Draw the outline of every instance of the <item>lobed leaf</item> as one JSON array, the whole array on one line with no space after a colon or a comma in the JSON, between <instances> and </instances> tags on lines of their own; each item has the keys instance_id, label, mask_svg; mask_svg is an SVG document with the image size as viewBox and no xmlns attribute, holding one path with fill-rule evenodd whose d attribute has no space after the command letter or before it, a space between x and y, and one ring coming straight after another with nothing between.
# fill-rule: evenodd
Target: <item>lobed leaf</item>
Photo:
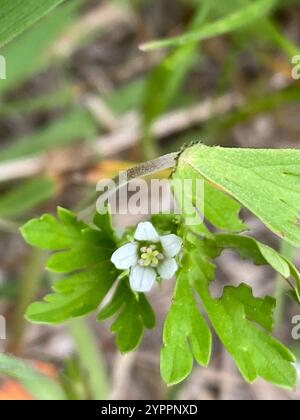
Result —
<instances>
[{"instance_id":1,"label":"lobed leaf","mask_svg":"<svg viewBox=\"0 0 300 420\"><path fill-rule=\"evenodd\" d=\"M26 318L31 321L37 323L54 324L61 323L71 318L82 316L94 311L100 304L112 286L117 276L116 271L110 262L105 262L99 264L90 270L81 272L65 279L60 280L55 283L53 287L55 293L45 296L44 302L35 302L30 305L26 312Z\"/></svg>"},{"instance_id":2,"label":"lobed leaf","mask_svg":"<svg viewBox=\"0 0 300 420\"><path fill-rule=\"evenodd\" d=\"M187 255L183 262L183 266L178 275L172 306L167 316L164 327L163 338L164 345L161 354L161 374L166 383L170 385L176 384L183 380L191 373L193 365L193 357L200 365L207 366L209 363L211 354L212 340L211 332L206 322L201 313L190 285L190 282L196 281L199 274L198 266L192 263L194 262Z\"/></svg>"},{"instance_id":3,"label":"lobed leaf","mask_svg":"<svg viewBox=\"0 0 300 420\"><path fill-rule=\"evenodd\" d=\"M180 156L175 176L189 179L204 178L236 199L263 221L263 223L279 236L294 245L300 246L300 150L244 149L234 149L218 147L208 147L200 144L186 149Z\"/></svg>"},{"instance_id":4,"label":"lobed leaf","mask_svg":"<svg viewBox=\"0 0 300 420\"><path fill-rule=\"evenodd\" d=\"M47 214L38 219L33 219L26 223L21 230L23 236L27 243L33 246L41 249L54 251L67 249L72 247L73 244L81 240L81 231L88 226L82 222L79 222L74 214L62 208L58 208L58 219L51 215Z\"/></svg>"},{"instance_id":5,"label":"lobed leaf","mask_svg":"<svg viewBox=\"0 0 300 420\"><path fill-rule=\"evenodd\" d=\"M98 318L100 320L104 320L116 315L116 319L112 324L111 329L116 335L116 344L122 353L126 353L132 351L138 347L143 337L145 327L151 329L155 327L155 316L152 308L145 296L142 293L136 294L132 291L126 281L121 280L115 293L112 299L100 312Z\"/></svg>"},{"instance_id":6,"label":"lobed leaf","mask_svg":"<svg viewBox=\"0 0 300 420\"><path fill-rule=\"evenodd\" d=\"M212 298L209 286L214 277L214 266L211 260L212 254L210 248L208 252L202 242L193 252L195 261L201 273L194 284L212 324L222 342L232 356L245 380L251 383L260 377L278 386L290 389L295 387L297 380L297 375L294 365L295 359L292 353L284 346L269 334L275 302L268 297L263 300L255 298L248 286L242 284L238 288L226 287L221 299ZM258 327L258 325L268 330L266 331Z\"/></svg>"},{"instance_id":7,"label":"lobed leaf","mask_svg":"<svg viewBox=\"0 0 300 420\"><path fill-rule=\"evenodd\" d=\"M251 237L226 234L217 234L215 237L216 246L221 250L230 248L236 251L245 259L252 259L257 265L268 265L270 266L285 279L294 278L296 283L295 291L298 297L300 303L300 274L296 266L287 258L281 255L273 249Z\"/></svg>"},{"instance_id":8,"label":"lobed leaf","mask_svg":"<svg viewBox=\"0 0 300 420\"><path fill-rule=\"evenodd\" d=\"M39 219L35 219L27 223L22 230L25 240L32 245L41 248L59 252L52 255L48 263L48 268L59 273L74 273L67 278L57 281L53 288L55 293L46 296L43 302L36 302L29 306L26 313L27 319L39 323L59 323L71 318L84 315L96 309L111 288L118 275L117 271L111 262L110 258L115 249L115 242L113 237L108 237L107 218L101 224L103 230L90 228L84 222L78 221L76 215L66 209L58 208L58 220L50 215L46 215Z\"/></svg>"}]
</instances>

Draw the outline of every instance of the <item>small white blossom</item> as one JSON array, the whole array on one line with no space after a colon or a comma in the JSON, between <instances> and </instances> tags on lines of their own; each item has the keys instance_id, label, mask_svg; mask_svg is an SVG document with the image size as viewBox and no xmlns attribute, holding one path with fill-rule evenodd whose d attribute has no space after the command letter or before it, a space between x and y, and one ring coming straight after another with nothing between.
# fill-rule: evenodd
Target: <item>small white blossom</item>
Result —
<instances>
[{"instance_id":1,"label":"small white blossom","mask_svg":"<svg viewBox=\"0 0 300 420\"><path fill-rule=\"evenodd\" d=\"M158 275L164 280L172 278L177 271L178 267L175 257L180 251L182 246L182 240L175 234L160 236L154 227L150 222L142 222L138 224L134 237L135 241L124 245L115 251L112 256L111 260L117 269L124 270L130 269L130 284L132 289L138 292L148 292L152 287Z\"/></svg>"}]
</instances>

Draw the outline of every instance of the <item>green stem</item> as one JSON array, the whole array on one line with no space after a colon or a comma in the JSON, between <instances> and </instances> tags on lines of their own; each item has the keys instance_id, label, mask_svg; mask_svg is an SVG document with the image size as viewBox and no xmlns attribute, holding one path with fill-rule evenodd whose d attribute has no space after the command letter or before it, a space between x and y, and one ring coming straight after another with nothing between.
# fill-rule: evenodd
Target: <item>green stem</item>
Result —
<instances>
[{"instance_id":1,"label":"green stem","mask_svg":"<svg viewBox=\"0 0 300 420\"><path fill-rule=\"evenodd\" d=\"M26 322L24 318L24 314L29 304L33 301L35 296L38 291L40 282L42 276L45 258L44 252L39 250L34 249L29 256L28 261L21 279L19 298L14 312L11 329L12 333L8 346L8 352L19 354L21 351L23 338L26 328Z\"/></svg>"},{"instance_id":2,"label":"green stem","mask_svg":"<svg viewBox=\"0 0 300 420\"><path fill-rule=\"evenodd\" d=\"M264 23L264 33L268 35L273 41L276 44L280 47L289 58L291 58L296 55L298 55L300 50L299 49L295 44L286 37L284 35L276 25L271 21L266 19Z\"/></svg>"},{"instance_id":3,"label":"green stem","mask_svg":"<svg viewBox=\"0 0 300 420\"><path fill-rule=\"evenodd\" d=\"M285 295L288 289L287 287L287 283L283 281L282 276L278 275L277 278L276 285L277 283L276 292L276 298L277 304L274 319L275 317L275 325L279 325L282 320L284 316L285 304ZM295 248L291 245L285 241L282 241L281 247L281 251L280 251L282 255L291 260L294 258L295 252Z\"/></svg>"},{"instance_id":4,"label":"green stem","mask_svg":"<svg viewBox=\"0 0 300 420\"><path fill-rule=\"evenodd\" d=\"M109 393L108 379L106 373L106 365L98 344L93 334L87 324L83 319L74 319L68 322L69 328L76 344L82 367L88 374L88 381L91 394L94 400L107 400Z\"/></svg>"},{"instance_id":5,"label":"green stem","mask_svg":"<svg viewBox=\"0 0 300 420\"><path fill-rule=\"evenodd\" d=\"M154 135L152 131L151 127L146 127L144 130L143 136L142 147L142 152L144 160L149 160L153 159L159 155L159 147L157 143Z\"/></svg>"}]
</instances>

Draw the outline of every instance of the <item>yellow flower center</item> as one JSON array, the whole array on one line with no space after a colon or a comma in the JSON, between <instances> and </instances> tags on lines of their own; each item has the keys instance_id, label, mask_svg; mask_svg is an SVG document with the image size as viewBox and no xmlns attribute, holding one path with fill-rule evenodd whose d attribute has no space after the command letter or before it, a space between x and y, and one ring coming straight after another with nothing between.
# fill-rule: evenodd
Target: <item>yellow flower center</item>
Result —
<instances>
[{"instance_id":1,"label":"yellow flower center","mask_svg":"<svg viewBox=\"0 0 300 420\"><path fill-rule=\"evenodd\" d=\"M158 267L158 266L160 262L164 257L157 249L156 245L152 245L143 247L140 250L140 254L139 265L144 267L148 267L150 266L154 268Z\"/></svg>"}]
</instances>

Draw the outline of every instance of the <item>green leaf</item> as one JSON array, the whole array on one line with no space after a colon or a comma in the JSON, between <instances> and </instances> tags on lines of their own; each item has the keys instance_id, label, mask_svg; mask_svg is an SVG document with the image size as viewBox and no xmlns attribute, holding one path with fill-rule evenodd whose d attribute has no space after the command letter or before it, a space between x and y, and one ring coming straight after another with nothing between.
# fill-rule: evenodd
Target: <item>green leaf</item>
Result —
<instances>
[{"instance_id":1,"label":"green leaf","mask_svg":"<svg viewBox=\"0 0 300 420\"><path fill-rule=\"evenodd\" d=\"M300 242L300 150L244 149L232 149L217 147L208 147L200 144L186 149L180 156L175 176L184 179L204 178L228 194L231 195L263 221L263 223L278 235L294 245L299 246Z\"/></svg>"},{"instance_id":2,"label":"green leaf","mask_svg":"<svg viewBox=\"0 0 300 420\"><path fill-rule=\"evenodd\" d=\"M68 27L74 20L79 7L83 0L72 0L56 10L44 19L24 33L4 48L1 52L5 59L9 75L6 79L1 81L0 89L0 93L6 93L9 89L17 87L35 72L39 71L42 67L49 63L54 58L49 54L49 50L56 40ZM56 91L58 97L61 94ZM10 106L6 102L4 106Z\"/></svg>"},{"instance_id":3,"label":"green leaf","mask_svg":"<svg viewBox=\"0 0 300 420\"><path fill-rule=\"evenodd\" d=\"M297 379L297 374L293 364L295 360L293 354L266 331L256 325L258 325L269 330L271 326L271 320L274 308L274 301L269 298L261 299L255 298L248 286L242 284L238 288L226 287L221 299L216 299L211 296L209 285L215 274L215 268L210 259L217 254L207 250L202 243L192 252L194 261L198 264L201 274L193 284L199 294L206 311L213 326L222 342L234 359L245 380L251 383L260 377L276 385L290 389L295 387Z\"/></svg>"},{"instance_id":4,"label":"green leaf","mask_svg":"<svg viewBox=\"0 0 300 420\"><path fill-rule=\"evenodd\" d=\"M47 268L52 271L59 273L65 273L90 268L103 261L109 261L115 248L115 242L112 237L108 237L106 232L92 229L86 227L80 231L80 236L72 245L71 249L54 254L48 261ZM85 225L77 221L79 229Z\"/></svg>"},{"instance_id":5,"label":"green leaf","mask_svg":"<svg viewBox=\"0 0 300 420\"><path fill-rule=\"evenodd\" d=\"M155 326L155 316L152 308L144 294L135 294L130 288L126 281L121 280L115 293L111 301L100 311L98 319L103 320L107 319L115 315L117 315L116 319L110 328L116 335L116 344L122 353L126 353L135 350L140 344L144 334L144 328L153 329Z\"/></svg>"},{"instance_id":6,"label":"green leaf","mask_svg":"<svg viewBox=\"0 0 300 420\"><path fill-rule=\"evenodd\" d=\"M76 248L66 251L54 254L50 258L46 267L51 271L58 273L66 273L79 270L88 268L96 265L100 262L109 260L112 254L113 248L106 247L104 242L94 244L89 241L85 242L84 237L86 235L83 231L82 244L77 244Z\"/></svg>"},{"instance_id":7,"label":"green leaf","mask_svg":"<svg viewBox=\"0 0 300 420\"><path fill-rule=\"evenodd\" d=\"M0 201L0 217L5 218L14 219L46 202L55 196L56 192L56 187L55 183L52 179L44 177L45 178L39 178L25 182L13 190L1 196Z\"/></svg>"},{"instance_id":8,"label":"green leaf","mask_svg":"<svg viewBox=\"0 0 300 420\"><path fill-rule=\"evenodd\" d=\"M96 133L96 125L89 114L86 110L76 109L57 121L53 122L38 132L31 134L20 140L16 143L4 149L1 153L0 161L4 161L12 159L22 158L35 155L46 151L56 146L61 147L66 146L74 142L84 139L91 139Z\"/></svg>"},{"instance_id":9,"label":"green leaf","mask_svg":"<svg viewBox=\"0 0 300 420\"><path fill-rule=\"evenodd\" d=\"M84 315L96 309L109 291L118 275L117 271L110 260L111 256L115 249L115 243L113 237L107 242L107 232L103 232L99 229L92 229L82 222L77 220L76 215L64 209L59 208L57 219L50 215L46 215L39 219L35 219L27 223L22 230L23 236L28 243L39 248L60 252L51 256L48 263L48 268L58 273L70 273L79 272L56 282L53 287L55 293L48 295L44 298L45 302L36 302L30 305L26 313L27 319L39 323L59 323L71 318Z\"/></svg>"},{"instance_id":10,"label":"green leaf","mask_svg":"<svg viewBox=\"0 0 300 420\"><path fill-rule=\"evenodd\" d=\"M112 225L112 219L111 214L109 208L107 208L107 212L105 214L101 214L97 213L96 214L93 221L96 226L101 230L103 236L104 235L105 236L107 241L111 244L115 244L116 239L114 229Z\"/></svg>"},{"instance_id":11,"label":"green leaf","mask_svg":"<svg viewBox=\"0 0 300 420\"><path fill-rule=\"evenodd\" d=\"M162 233L168 234L170 233L177 234L181 221L180 216L179 216L175 214L164 213L160 213L152 216L151 219L152 224Z\"/></svg>"},{"instance_id":12,"label":"green leaf","mask_svg":"<svg viewBox=\"0 0 300 420\"><path fill-rule=\"evenodd\" d=\"M163 336L164 347L161 352L161 374L166 383L170 385L176 384L183 380L191 373L193 365L193 357L200 365L207 366L209 363L211 354L212 338L210 330L198 307L190 283L196 281L199 274L199 269L187 255L183 262L183 266L178 275L175 292L172 305L165 322Z\"/></svg>"},{"instance_id":13,"label":"green leaf","mask_svg":"<svg viewBox=\"0 0 300 420\"><path fill-rule=\"evenodd\" d=\"M234 12L223 18L211 23L204 25L198 30L192 31L177 37L161 40L151 42L141 45L142 51L149 51L161 48L177 46L198 42L209 38L235 31L253 23L267 15L269 13L276 2L276 0L260 0L245 6L239 10Z\"/></svg>"},{"instance_id":14,"label":"green leaf","mask_svg":"<svg viewBox=\"0 0 300 420\"><path fill-rule=\"evenodd\" d=\"M224 300L228 295L229 299L232 296L234 300L239 302L243 305L247 319L255 322L262 326L263 328L272 333L274 326L274 313L276 306L276 299L268 296L263 299L254 298L251 287L245 284L241 284L238 288L232 287L226 287L224 291L223 298Z\"/></svg>"},{"instance_id":15,"label":"green leaf","mask_svg":"<svg viewBox=\"0 0 300 420\"><path fill-rule=\"evenodd\" d=\"M67 400L63 390L60 385L50 378L40 373L32 366L28 363L9 355L1 353L0 356L0 375L4 375L18 380L33 397L39 400Z\"/></svg>"},{"instance_id":16,"label":"green leaf","mask_svg":"<svg viewBox=\"0 0 300 420\"><path fill-rule=\"evenodd\" d=\"M220 234L215 235L216 246L221 250L229 248L234 250L240 254L244 259L252 259L257 265L269 265L286 280L294 277L296 284L295 292L298 296L299 303L300 301L300 273L294 264L287 258L281 255L270 247L260 242L253 238L246 236Z\"/></svg>"},{"instance_id":17,"label":"green leaf","mask_svg":"<svg viewBox=\"0 0 300 420\"><path fill-rule=\"evenodd\" d=\"M22 0L0 0L0 47L1 47L10 41L37 21L61 3L64 1L62 0L27 0L26 2Z\"/></svg>"},{"instance_id":18,"label":"green leaf","mask_svg":"<svg viewBox=\"0 0 300 420\"><path fill-rule=\"evenodd\" d=\"M26 318L30 321L37 323L54 324L61 323L68 319L85 315L95 310L100 304L112 286L117 276L113 266L108 262L104 262L99 264L90 270L82 272L56 282L53 287L55 293L48 295L44 298L44 302L35 302L29 306L26 312Z\"/></svg>"},{"instance_id":19,"label":"green leaf","mask_svg":"<svg viewBox=\"0 0 300 420\"><path fill-rule=\"evenodd\" d=\"M33 219L24 225L24 226L21 230L24 238L28 244L46 250L56 251L71 248L73 244L81 240L81 231L88 226L82 222L78 222L75 214L73 214L67 210L58 207L58 219L48 213L39 219Z\"/></svg>"},{"instance_id":20,"label":"green leaf","mask_svg":"<svg viewBox=\"0 0 300 420\"><path fill-rule=\"evenodd\" d=\"M207 220L220 229L235 232L240 232L246 230L247 226L240 220L241 205L234 200L229 196L225 194L221 191L213 187L209 182L205 181L204 184L204 213Z\"/></svg>"}]
</instances>

